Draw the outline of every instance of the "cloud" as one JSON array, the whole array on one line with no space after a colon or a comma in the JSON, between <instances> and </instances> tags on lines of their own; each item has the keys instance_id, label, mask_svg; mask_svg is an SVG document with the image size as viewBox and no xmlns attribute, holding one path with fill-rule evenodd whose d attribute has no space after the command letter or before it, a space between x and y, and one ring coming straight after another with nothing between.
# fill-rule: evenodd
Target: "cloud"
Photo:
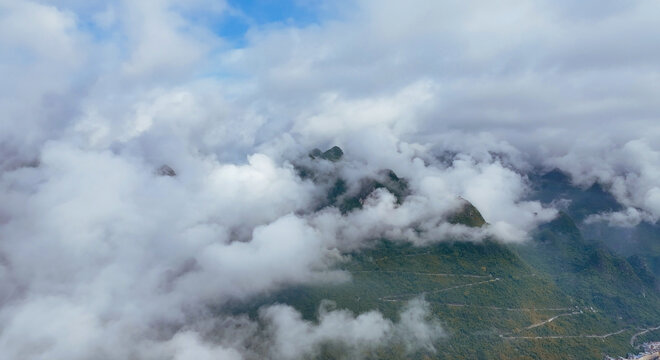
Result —
<instances>
[{"instance_id":1,"label":"cloud","mask_svg":"<svg viewBox=\"0 0 660 360\"><path fill-rule=\"evenodd\" d=\"M446 2L353 0L319 14L317 23L297 27L294 23L252 24L238 49L218 32L218 23L237 11L225 2L200 0L184 4L173 1L0 1L0 114L0 353L17 358L180 358L244 358L265 352L246 345L266 323L271 330L290 326L308 336L299 345L304 353L314 353L323 342L338 341L349 348L376 346L395 338L432 351L438 327L419 320L428 314L424 302L410 304L396 324L375 312L355 314L340 310L324 312L318 323L307 322L285 304L263 310L261 324L227 317L217 320L244 324L239 333L224 333L211 342L201 329L207 305L248 298L294 284L348 281L347 274L333 270L344 252L368 246L370 239L385 236L421 245L450 238L474 241L492 236L503 241L524 241L533 228L557 215L553 206L527 200L531 190L525 173L559 167L580 187L599 182L627 208L624 212L592 215L588 221L605 221L621 227L660 219L660 139L658 91L657 1L579 3L547 1ZM387 168L408 179L411 193L402 204L382 189L367 199L362 210L343 216L333 207L317 211L330 183L300 179L293 166L312 148L338 144L346 151L345 160L334 165L319 162L314 169L329 177L342 176L352 185ZM443 220L460 205L459 196L473 203L491 225L477 230L450 224ZM293 357L289 334L273 335L273 352ZM166 163L176 171L177 177L159 177L154 171Z\"/></svg>"},{"instance_id":2,"label":"cloud","mask_svg":"<svg viewBox=\"0 0 660 360\"><path fill-rule=\"evenodd\" d=\"M584 220L586 224L590 224L600 222L607 222L609 226L628 227L635 227L643 221L654 222L656 221L652 215L638 210L634 208L628 208L624 211L602 213L590 215Z\"/></svg>"},{"instance_id":3,"label":"cloud","mask_svg":"<svg viewBox=\"0 0 660 360\"><path fill-rule=\"evenodd\" d=\"M294 129L305 129L306 141L315 142L352 136L361 140L346 141L348 146L369 141L365 132L377 131L385 144L392 138L409 143L432 144L439 151L450 150L481 157L486 152L505 152L519 168L538 167L547 168L558 167L574 176L576 182L598 181L612 185L616 175L623 184L612 187L619 200L658 214L653 203L656 182L644 185L643 190L622 177L638 176L657 165L650 157L642 156L649 163L632 166L611 161L610 152L631 152L631 142L645 142L648 151L657 152L656 140L660 135L656 122L659 109L653 95L656 91L658 51L650 51L657 33L650 15L658 8L653 1L636 1L623 6L576 6L563 2L532 2L504 1L486 5L450 2L402 4L391 2L358 1L347 19L330 21L322 26L256 31L250 38L252 46L235 51L226 61L240 70L252 75L258 84L255 95L266 98L275 93L277 118L295 118L300 112L305 115L294 124ZM382 120L367 131L356 130L365 105L387 103L368 113ZM310 129L319 118L326 127L344 123L353 130L339 135L332 131L320 132L309 141ZM420 102L411 108L397 94L404 89L419 89L422 83L424 91L414 97ZM333 101L333 108L313 115L296 103L313 103ZM351 99L351 111L342 110L349 102L338 102L342 97ZM383 145L369 155L381 157ZM599 169L610 171L611 175L594 173ZM347 114L336 120L337 111ZM402 116L397 104L406 108Z\"/></svg>"},{"instance_id":4,"label":"cloud","mask_svg":"<svg viewBox=\"0 0 660 360\"><path fill-rule=\"evenodd\" d=\"M603 184L615 197L620 203L629 207L626 211L627 217L634 217L651 222L656 222L660 217L660 185L658 181L660 161L660 151L653 148L646 139L642 138L628 141L620 147L608 146L594 146L582 152L573 152L551 160L571 175L574 182L580 185L588 186L595 182ZM616 217L621 218L623 212Z\"/></svg>"},{"instance_id":5,"label":"cloud","mask_svg":"<svg viewBox=\"0 0 660 360\"><path fill-rule=\"evenodd\" d=\"M58 357L87 358L96 346L112 354L112 342L120 342L130 346L164 324L175 328L184 324L195 310L207 304L248 297L289 284L345 280L346 276L328 269L340 256L322 245L322 237L302 219L290 213L300 208L310 187L295 176L292 169L276 167L265 155L253 155L245 166L204 162L203 158L188 164L196 176L159 177L152 167L138 159L102 152L84 151L66 144L52 143L44 148L39 166L4 173L1 184L3 224L0 228L3 282L0 321L7 331L3 333L4 353L36 358ZM73 318L80 319L69 324L71 339L64 339L55 329ZM52 327L32 327L47 318ZM130 329L135 339L125 336L124 329ZM57 309L46 317L48 309Z\"/></svg>"},{"instance_id":6,"label":"cloud","mask_svg":"<svg viewBox=\"0 0 660 360\"><path fill-rule=\"evenodd\" d=\"M390 346L402 343L407 346L407 351L415 351L421 349L431 352L436 352L433 343L446 335L440 324L434 321L428 321L429 313L429 304L422 299L417 298L407 303L400 314L400 321L396 323L384 318L379 312L369 311L356 316L346 310L327 310L321 306L318 323L313 323L303 320L298 312L286 305L276 305L261 310L260 318L267 323L267 330L271 336L273 357L284 359L298 359L318 355L322 345L342 346L352 358L359 358L369 351L385 346Z\"/></svg>"},{"instance_id":7,"label":"cloud","mask_svg":"<svg viewBox=\"0 0 660 360\"><path fill-rule=\"evenodd\" d=\"M240 352L234 349L207 343L202 340L197 333L188 331L178 333L172 338L165 343L157 344L156 349L152 349L146 353L141 354L147 358L168 357L172 356L173 360L216 360L220 359L225 360L239 360L244 359Z\"/></svg>"}]
</instances>

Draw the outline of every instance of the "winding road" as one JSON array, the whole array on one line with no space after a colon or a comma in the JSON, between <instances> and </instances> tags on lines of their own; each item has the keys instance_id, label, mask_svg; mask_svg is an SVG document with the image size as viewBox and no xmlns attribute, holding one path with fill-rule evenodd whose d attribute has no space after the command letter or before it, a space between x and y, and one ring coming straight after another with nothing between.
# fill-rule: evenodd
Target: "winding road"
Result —
<instances>
[{"instance_id":1,"label":"winding road","mask_svg":"<svg viewBox=\"0 0 660 360\"><path fill-rule=\"evenodd\" d=\"M441 273L419 272L398 271L378 270L361 270L359 271L352 271L352 273L391 273L408 274L426 276L451 277L458 277L479 278L492 278L492 275L485 275L463 274Z\"/></svg>"},{"instance_id":2,"label":"winding road","mask_svg":"<svg viewBox=\"0 0 660 360\"><path fill-rule=\"evenodd\" d=\"M515 311L522 311L520 312L529 311L562 311L571 310L574 308L566 308L568 307L560 308L512 308L483 305L462 304L456 303L442 303L438 302L437 304L443 305L451 307L474 307L494 310Z\"/></svg>"},{"instance_id":3,"label":"winding road","mask_svg":"<svg viewBox=\"0 0 660 360\"><path fill-rule=\"evenodd\" d=\"M477 285L489 283L498 281L502 280L499 278L493 278L493 279L471 283L458 285L440 289L426 292L423 292L423 294L433 294L447 291L459 288L469 287ZM379 298L379 300L384 301L391 302L395 302L407 300L409 297L413 297L422 294L418 293L405 293L407 294L402 294L387 296Z\"/></svg>"},{"instance_id":4,"label":"winding road","mask_svg":"<svg viewBox=\"0 0 660 360\"><path fill-rule=\"evenodd\" d=\"M573 312L560 314L538 323L533 324L525 328L527 330L535 328L546 324L551 322L560 317L567 316L582 314L583 313L580 309L580 311L575 311Z\"/></svg>"},{"instance_id":5,"label":"winding road","mask_svg":"<svg viewBox=\"0 0 660 360\"><path fill-rule=\"evenodd\" d=\"M633 346L634 348L634 343L637 337L652 331L660 329L660 325L656 327L643 329L643 330L633 335L630 340L630 346Z\"/></svg>"},{"instance_id":6,"label":"winding road","mask_svg":"<svg viewBox=\"0 0 660 360\"><path fill-rule=\"evenodd\" d=\"M378 298L380 301L391 302L396 302L405 301L412 297L424 294L434 294L461 288L470 287L500 281L501 279L497 277L493 278L492 275L460 274L405 271L362 270L353 272L358 273L371 273L375 272L409 274L423 276L454 277L461 277L479 279L489 279L486 280L463 284L421 293L409 293L386 296ZM603 339L631 330L630 326L610 333L604 334L562 335L534 336L514 336L510 334L500 334L499 338L510 340L517 340L521 339L532 340L584 338ZM495 310L516 311L564 311L576 309L567 307L559 308L512 308L481 305L476 305L452 303L438 303L450 307L476 307ZM558 318L579 315L584 313L582 309L564 313L553 316L546 320L527 326L525 330L533 329L552 322ZM630 339L630 345L634 346L635 341L638 337L651 331L660 330L660 326L643 329L639 332L634 334ZM417 256L426 254L428 253L419 253L415 254L408 254L402 256ZM536 274L532 274L528 276L536 276Z\"/></svg>"},{"instance_id":7,"label":"winding road","mask_svg":"<svg viewBox=\"0 0 660 360\"><path fill-rule=\"evenodd\" d=\"M616 335L629 330L629 328L624 328L614 332L610 333L601 335L595 335L591 334L585 335L561 335L539 336L514 336L500 335L501 338L513 340L518 339L540 340L545 339L557 339L580 338L595 338L604 339L611 336Z\"/></svg>"}]
</instances>

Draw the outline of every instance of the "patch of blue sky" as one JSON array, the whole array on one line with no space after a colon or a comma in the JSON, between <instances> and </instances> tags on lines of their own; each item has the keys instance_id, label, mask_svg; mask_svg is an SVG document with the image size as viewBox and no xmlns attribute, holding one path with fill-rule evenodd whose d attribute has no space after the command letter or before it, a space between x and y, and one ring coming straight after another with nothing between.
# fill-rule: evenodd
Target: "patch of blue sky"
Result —
<instances>
[{"instance_id":1,"label":"patch of blue sky","mask_svg":"<svg viewBox=\"0 0 660 360\"><path fill-rule=\"evenodd\" d=\"M228 43L230 47L238 48L246 46L246 35L251 28L258 28L267 26L278 25L300 27L321 23L323 17L327 17L329 6L327 0L226 0L230 8L225 11L217 12L209 9L209 11L196 7L179 6L174 3L171 8L185 18L210 29ZM107 40L116 36L117 28L100 26L94 15L98 14L103 9L99 6L77 12L79 27L96 40Z\"/></svg>"},{"instance_id":2,"label":"patch of blue sky","mask_svg":"<svg viewBox=\"0 0 660 360\"><path fill-rule=\"evenodd\" d=\"M303 27L322 22L329 14L326 0L227 0L229 9L218 16L201 13L195 14L195 21L202 21L226 42L227 48L215 50L214 55L219 55L229 48L239 49L248 45L246 36L250 29L255 29L282 26ZM201 69L197 75L200 78L214 77L230 81L247 80L249 76L221 67L212 67Z\"/></svg>"},{"instance_id":3,"label":"patch of blue sky","mask_svg":"<svg viewBox=\"0 0 660 360\"><path fill-rule=\"evenodd\" d=\"M94 19L86 17L85 18L79 17L77 24L79 30L92 37L96 41L104 41L114 39L117 35L117 26L113 26L109 27L105 26L100 26L98 22Z\"/></svg>"},{"instance_id":4,"label":"patch of blue sky","mask_svg":"<svg viewBox=\"0 0 660 360\"><path fill-rule=\"evenodd\" d=\"M227 0L231 8L228 14L217 22L214 27L215 32L237 47L241 47L245 45L245 36L250 28L264 26L274 24L282 24L288 26L302 27L320 22L324 5L324 0Z\"/></svg>"}]
</instances>

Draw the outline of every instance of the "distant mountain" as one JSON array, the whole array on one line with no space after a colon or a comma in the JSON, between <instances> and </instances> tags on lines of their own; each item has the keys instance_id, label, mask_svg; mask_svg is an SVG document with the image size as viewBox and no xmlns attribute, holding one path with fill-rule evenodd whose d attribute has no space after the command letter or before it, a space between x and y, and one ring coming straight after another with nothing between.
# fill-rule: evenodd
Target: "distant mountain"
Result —
<instances>
[{"instance_id":1,"label":"distant mountain","mask_svg":"<svg viewBox=\"0 0 660 360\"><path fill-rule=\"evenodd\" d=\"M568 204L564 212L576 221L576 227L578 227L586 242L599 246L604 246L619 256L630 257L639 264L643 263L645 268L652 273L653 278L660 278L660 225L643 222L633 227L621 227L611 226L605 222L588 224L584 222L587 216L594 214L624 210L624 207L617 203L614 197L599 185L595 184L585 190L571 185L569 177L559 171L555 170L543 175L531 177L536 191L533 198L547 203L562 199L567 200ZM656 281L654 286L660 290L660 284ZM646 276L649 282L650 278Z\"/></svg>"},{"instance_id":2,"label":"distant mountain","mask_svg":"<svg viewBox=\"0 0 660 360\"><path fill-rule=\"evenodd\" d=\"M333 147L324 152L317 148L311 151L309 155L313 158L318 158L334 162L339 161L343 156L343 150L337 146L333 146Z\"/></svg>"}]
</instances>

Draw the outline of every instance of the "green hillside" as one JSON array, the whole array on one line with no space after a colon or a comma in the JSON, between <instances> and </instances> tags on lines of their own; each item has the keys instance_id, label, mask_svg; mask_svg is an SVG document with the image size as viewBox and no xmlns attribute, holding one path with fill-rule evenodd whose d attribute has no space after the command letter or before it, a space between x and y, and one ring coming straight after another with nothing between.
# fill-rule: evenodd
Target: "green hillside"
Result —
<instances>
[{"instance_id":1,"label":"green hillside","mask_svg":"<svg viewBox=\"0 0 660 360\"><path fill-rule=\"evenodd\" d=\"M433 316L441 321L450 335L436 343L437 353L419 353L416 358L453 359L541 358L546 359L600 359L605 354L624 354L632 350L628 342L637 327L650 326L648 321L635 322L641 317L660 320L657 298L646 297L646 303L638 300L613 305L612 301L600 301L599 297L609 291L627 293L624 284L609 284L607 280L595 280L590 273L569 286L561 286L556 283L567 279L560 276L554 277L529 265L507 247L492 241L480 243L444 243L422 248L382 241L375 248L350 255L352 259L342 267L352 274L352 281L335 286L306 286L290 288L251 304L253 312L261 305L273 303L285 303L294 306L309 320L315 320L318 307L322 300L331 300L340 308L346 308L358 313L376 309L395 321L404 302L422 294L431 305ZM620 308L639 307L635 313L619 320ZM402 358L402 353L395 351L389 358ZM574 291L585 283L589 285L584 291ZM594 296L576 297L595 290ZM378 353L375 358L387 358L384 353ZM560 316L547 324L541 323L556 316ZM556 349L563 349L561 354L556 354Z\"/></svg>"},{"instance_id":2,"label":"green hillside","mask_svg":"<svg viewBox=\"0 0 660 360\"><path fill-rule=\"evenodd\" d=\"M355 313L377 310L395 322L406 301L422 296L430 303L433 318L440 320L448 335L435 343L436 352L425 350L412 355L404 352L403 344L394 343L363 356L376 359L602 359L604 355L624 355L635 350L630 343L640 331L660 325L660 297L654 286L657 280L643 257L625 257L618 255L596 240L586 241L573 216L563 211L557 218L536 231L532 240L520 245L507 245L491 240L476 242L460 242L442 238L430 246L418 247L395 239L374 241L371 247L347 255L349 260L339 267L351 274L351 280L343 284L291 287L237 306L234 311L256 315L260 306L276 303L292 304L307 320L316 321L320 302L330 300L339 308L348 309ZM322 206L337 206L344 214L361 207L363 201L374 189L385 188L403 202L408 192L407 182L387 169L374 179L364 179L356 192L349 193L347 184L340 178L335 179ZM583 220L592 207L614 209L615 202L599 188L582 190L571 187L560 174L552 173L540 180L536 196L549 203L554 192L560 198L576 198L569 212ZM464 206L446 220L452 223L473 227L489 226L476 207L466 201ZM335 344L325 344L320 358L331 359L343 358L342 349ZM648 339L656 330L643 333L640 338ZM324 158L326 153L315 151L314 156Z\"/></svg>"}]
</instances>

